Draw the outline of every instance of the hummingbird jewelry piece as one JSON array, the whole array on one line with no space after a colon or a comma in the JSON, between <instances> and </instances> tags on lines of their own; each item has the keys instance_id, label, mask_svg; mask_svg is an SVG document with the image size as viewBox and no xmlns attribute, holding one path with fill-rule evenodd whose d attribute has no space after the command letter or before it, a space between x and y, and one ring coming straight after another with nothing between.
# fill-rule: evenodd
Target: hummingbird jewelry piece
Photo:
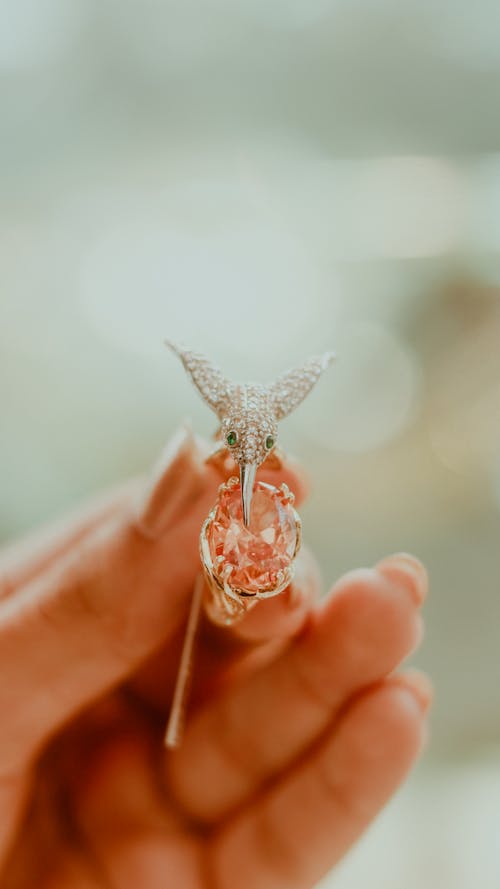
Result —
<instances>
[{"instance_id":1,"label":"hummingbird jewelry piece","mask_svg":"<svg viewBox=\"0 0 500 889\"><path fill-rule=\"evenodd\" d=\"M277 443L277 423L292 412L306 397L335 356L330 352L308 359L304 364L285 373L271 384L250 383L244 384L233 383L206 357L167 341L168 346L177 354L203 399L219 418L220 426L216 434L216 447L208 459L226 475L228 454L239 468L238 476L231 475L220 487L216 503L203 524L200 535L200 554L202 570L195 584L165 741L167 747L179 746L188 691L196 632L203 607L210 620L219 625L229 626L239 619L259 601L279 594L290 585L294 572L294 561L301 543L301 520L293 506L294 495L283 482L279 489L256 479L257 468L262 464L277 469L281 468L283 456Z\"/></svg>"}]
</instances>

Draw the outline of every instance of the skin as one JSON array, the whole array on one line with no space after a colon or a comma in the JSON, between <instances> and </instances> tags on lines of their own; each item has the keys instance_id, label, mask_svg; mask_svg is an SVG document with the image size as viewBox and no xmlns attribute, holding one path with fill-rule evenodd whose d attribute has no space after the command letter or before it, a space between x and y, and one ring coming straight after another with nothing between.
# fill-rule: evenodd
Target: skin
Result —
<instances>
[{"instance_id":1,"label":"skin","mask_svg":"<svg viewBox=\"0 0 500 889\"><path fill-rule=\"evenodd\" d=\"M166 754L162 740L192 586L199 567L197 541L201 523L214 501L221 474L205 461L208 446L184 431L173 438L149 488L133 481L49 530L0 553L0 883L3 889L157 889L169 886L185 889L304 889L311 886L346 853L401 783L422 748L431 693L428 680L420 674L395 672L421 639L420 608L428 587L424 568L412 556L390 556L374 568L355 571L340 579L321 601L317 568L307 551L301 556L293 586L275 599L260 603L236 628L221 630L204 623L201 628L189 716L181 749ZM261 470L262 478L276 484L286 481L301 503L308 490L301 469L288 460L279 473Z\"/></svg>"}]
</instances>

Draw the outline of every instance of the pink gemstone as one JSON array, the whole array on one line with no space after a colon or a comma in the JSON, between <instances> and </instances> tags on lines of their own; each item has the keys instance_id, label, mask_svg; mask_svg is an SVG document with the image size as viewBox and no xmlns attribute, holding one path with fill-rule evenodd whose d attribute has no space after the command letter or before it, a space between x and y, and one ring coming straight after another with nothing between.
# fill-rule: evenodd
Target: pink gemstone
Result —
<instances>
[{"instance_id":1,"label":"pink gemstone","mask_svg":"<svg viewBox=\"0 0 500 889\"><path fill-rule=\"evenodd\" d=\"M214 518L207 531L210 554L216 575L221 579L227 564L233 566L229 580L230 586L253 594L274 589L280 584L279 572L289 567L295 554L297 543L297 527L293 508L280 490L263 482L256 482L251 503L250 528L245 528L242 518L241 491L240 485L224 490L219 498Z\"/></svg>"}]
</instances>

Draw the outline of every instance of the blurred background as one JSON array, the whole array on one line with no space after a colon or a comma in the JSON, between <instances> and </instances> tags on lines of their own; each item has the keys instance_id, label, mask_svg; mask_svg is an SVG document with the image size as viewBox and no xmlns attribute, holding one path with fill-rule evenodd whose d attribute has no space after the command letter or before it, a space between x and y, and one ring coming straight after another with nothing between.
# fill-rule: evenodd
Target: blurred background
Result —
<instances>
[{"instance_id":1,"label":"blurred background","mask_svg":"<svg viewBox=\"0 0 500 889\"><path fill-rule=\"evenodd\" d=\"M4 541L60 513L86 496L150 465L177 424L188 415L196 429L210 435L214 422L176 360L161 344L166 335L210 354L229 376L266 379L320 350L335 347L339 360L302 407L282 427L282 439L309 466L314 493L303 511L305 534L319 555L326 583L353 565L372 564L386 552L413 550L429 565L433 590L426 608L427 638L416 659L435 679L437 690L431 747L413 777L344 864L321 885L338 889L474 889L500 886L500 590L500 5L492 0L378 0L216 0L202 5L191 0L0 0L0 539Z\"/></svg>"}]
</instances>

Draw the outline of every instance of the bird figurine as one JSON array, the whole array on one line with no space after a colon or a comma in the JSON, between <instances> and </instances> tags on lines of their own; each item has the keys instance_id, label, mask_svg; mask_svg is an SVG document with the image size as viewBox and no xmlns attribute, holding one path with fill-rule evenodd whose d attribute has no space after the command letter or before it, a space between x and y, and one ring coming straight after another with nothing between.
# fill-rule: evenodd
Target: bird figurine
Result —
<instances>
[{"instance_id":1,"label":"bird figurine","mask_svg":"<svg viewBox=\"0 0 500 889\"><path fill-rule=\"evenodd\" d=\"M225 460L229 452L239 467L243 521L245 526L249 527L253 492L257 468L266 460L274 456L274 463L279 466L281 459L277 446L278 422L289 415L304 400L336 355L332 352L310 358L301 365L285 372L272 383L237 383L230 381L208 357L166 340L166 345L179 356L186 370L204 401L218 417L220 426L216 434L218 444L210 458L213 462Z\"/></svg>"}]
</instances>

